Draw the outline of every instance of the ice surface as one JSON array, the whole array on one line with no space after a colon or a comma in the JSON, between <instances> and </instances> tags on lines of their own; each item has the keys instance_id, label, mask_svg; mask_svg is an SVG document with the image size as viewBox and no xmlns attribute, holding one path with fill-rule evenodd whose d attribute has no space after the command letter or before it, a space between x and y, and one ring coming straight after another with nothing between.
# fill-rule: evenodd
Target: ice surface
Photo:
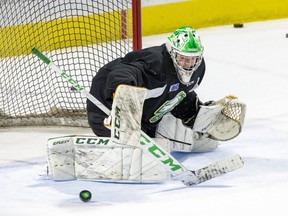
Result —
<instances>
[{"instance_id":1,"label":"ice surface","mask_svg":"<svg viewBox=\"0 0 288 216\"><path fill-rule=\"evenodd\" d=\"M58 182L52 181L45 176L46 162L45 146L48 138L74 134L83 135L92 134L90 129L80 128L48 127L4 128L0 129L0 216L69 215L134 215L199 215L227 216L260 215L287 215L288 211L286 207L288 187L288 114L287 106L288 90L288 63L287 58L288 40L285 36L288 30L288 19L244 24L244 28L235 28L228 26L208 28L198 30L205 48L204 54L207 66L206 75L201 85L197 90L199 97L204 101L214 99L219 99L226 95L232 94L237 95L239 99L247 103L247 116L243 131L236 139L222 143L216 151L203 154L179 153L172 154L190 169L196 169L235 154L240 154L245 162L244 167L225 176L219 177L195 187L187 187L177 181L169 181L162 184L120 184L80 181L68 181ZM145 37L143 43L145 47L160 44L165 41L167 34ZM79 192L84 189L92 191L92 198L90 202L84 203L78 198Z\"/></svg>"}]
</instances>

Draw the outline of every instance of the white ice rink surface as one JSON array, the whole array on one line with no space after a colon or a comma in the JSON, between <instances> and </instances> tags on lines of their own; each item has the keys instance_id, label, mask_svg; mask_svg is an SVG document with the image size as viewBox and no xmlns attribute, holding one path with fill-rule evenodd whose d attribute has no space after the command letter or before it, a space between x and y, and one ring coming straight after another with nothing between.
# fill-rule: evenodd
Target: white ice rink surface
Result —
<instances>
[{"instance_id":1,"label":"white ice rink surface","mask_svg":"<svg viewBox=\"0 0 288 216\"><path fill-rule=\"evenodd\" d=\"M119 184L82 181L68 181L58 182L52 181L45 176L46 160L45 146L48 138L75 134L82 135L91 134L90 129L78 128L29 127L25 128L0 128L0 216L28 216L59 215L63 216L84 215L106 216L111 215L135 216L150 215L178 215L219 216L268 215L287 216L288 172L288 70L287 52L288 48L288 38L285 37L288 32L288 19L270 21L245 24L244 28L236 29L231 26L216 27L198 30L205 48L204 54L207 66L206 75L201 85L197 90L199 97L204 101L214 99L219 99L226 95L232 94L237 95L239 99L247 103L247 116L243 131L236 139L222 143L216 151L203 154L179 153L172 154L190 169L196 169L235 154L240 154L245 162L244 167L236 171L194 187L187 187L177 181L169 181L162 184ZM167 34L145 37L143 43L144 47L160 44L165 41ZM82 203L78 197L79 192L84 189L91 190L92 198L90 202Z\"/></svg>"}]
</instances>

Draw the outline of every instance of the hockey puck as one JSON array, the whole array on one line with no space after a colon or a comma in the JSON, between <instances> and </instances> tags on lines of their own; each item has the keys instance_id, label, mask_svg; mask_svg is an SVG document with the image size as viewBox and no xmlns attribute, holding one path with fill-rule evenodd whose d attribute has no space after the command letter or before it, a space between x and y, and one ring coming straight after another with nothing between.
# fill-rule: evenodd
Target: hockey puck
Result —
<instances>
[{"instance_id":1,"label":"hockey puck","mask_svg":"<svg viewBox=\"0 0 288 216\"><path fill-rule=\"evenodd\" d=\"M243 28L244 25L241 23L235 23L237 24L233 24L234 28Z\"/></svg>"},{"instance_id":2,"label":"hockey puck","mask_svg":"<svg viewBox=\"0 0 288 216\"><path fill-rule=\"evenodd\" d=\"M288 33L286 33L286 38L288 38Z\"/></svg>"},{"instance_id":3,"label":"hockey puck","mask_svg":"<svg viewBox=\"0 0 288 216\"><path fill-rule=\"evenodd\" d=\"M91 192L87 190L84 190L80 192L79 197L81 200L81 201L86 202L90 201L92 196Z\"/></svg>"}]
</instances>

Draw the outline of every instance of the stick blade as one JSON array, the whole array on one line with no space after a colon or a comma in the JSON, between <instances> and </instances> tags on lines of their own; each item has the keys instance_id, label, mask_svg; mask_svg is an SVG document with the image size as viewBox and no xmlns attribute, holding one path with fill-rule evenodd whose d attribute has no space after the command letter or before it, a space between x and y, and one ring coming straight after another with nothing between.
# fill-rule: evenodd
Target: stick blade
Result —
<instances>
[{"instance_id":1,"label":"stick blade","mask_svg":"<svg viewBox=\"0 0 288 216\"><path fill-rule=\"evenodd\" d=\"M240 156L241 155L236 154L236 155L230 157L222 160L215 163L199 169L195 171L194 171L196 176L198 180L198 183L196 184L199 184L206 181L216 177L221 176L225 174L243 167L244 166L244 162Z\"/></svg>"}]
</instances>

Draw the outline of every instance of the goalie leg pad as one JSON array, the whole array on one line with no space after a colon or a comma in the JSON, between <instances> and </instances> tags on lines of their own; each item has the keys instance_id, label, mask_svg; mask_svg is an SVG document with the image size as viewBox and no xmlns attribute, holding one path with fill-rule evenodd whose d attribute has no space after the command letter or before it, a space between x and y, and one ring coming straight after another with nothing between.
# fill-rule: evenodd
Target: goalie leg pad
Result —
<instances>
[{"instance_id":1,"label":"goalie leg pad","mask_svg":"<svg viewBox=\"0 0 288 216\"><path fill-rule=\"evenodd\" d=\"M161 182L170 178L170 175L165 168L159 166L158 162L150 155L145 153L138 147L117 144L110 142L110 138L103 137L79 136L70 136L51 139L48 140L48 165L49 175L55 180L68 180L75 179L101 181L111 181L116 182L120 181L129 182ZM157 139L157 141L161 146L169 151L169 143L164 139ZM53 143L63 142L63 140L68 142L59 149L59 145L53 145ZM69 167L67 163L62 163L69 157ZM58 155L51 152L56 152L57 149ZM67 154L70 156L65 156Z\"/></svg>"},{"instance_id":2,"label":"goalie leg pad","mask_svg":"<svg viewBox=\"0 0 288 216\"><path fill-rule=\"evenodd\" d=\"M183 125L182 120L176 118L169 113L165 115L159 123L157 127L156 133L156 137L165 137L170 139L170 145L171 151L186 152L206 152L211 151L217 148L219 144L219 142L208 138L202 135Z\"/></svg>"},{"instance_id":3,"label":"goalie leg pad","mask_svg":"<svg viewBox=\"0 0 288 216\"><path fill-rule=\"evenodd\" d=\"M56 138L48 139L47 144L47 156L48 172L49 176L53 178L55 180L70 180L75 179L74 155L74 151L73 140L71 136L63 136L65 137L60 137Z\"/></svg>"},{"instance_id":4,"label":"goalie leg pad","mask_svg":"<svg viewBox=\"0 0 288 216\"><path fill-rule=\"evenodd\" d=\"M215 150L219 145L219 141L212 139L211 139L204 135L196 132L194 134L194 148L193 152L207 152Z\"/></svg>"}]
</instances>

